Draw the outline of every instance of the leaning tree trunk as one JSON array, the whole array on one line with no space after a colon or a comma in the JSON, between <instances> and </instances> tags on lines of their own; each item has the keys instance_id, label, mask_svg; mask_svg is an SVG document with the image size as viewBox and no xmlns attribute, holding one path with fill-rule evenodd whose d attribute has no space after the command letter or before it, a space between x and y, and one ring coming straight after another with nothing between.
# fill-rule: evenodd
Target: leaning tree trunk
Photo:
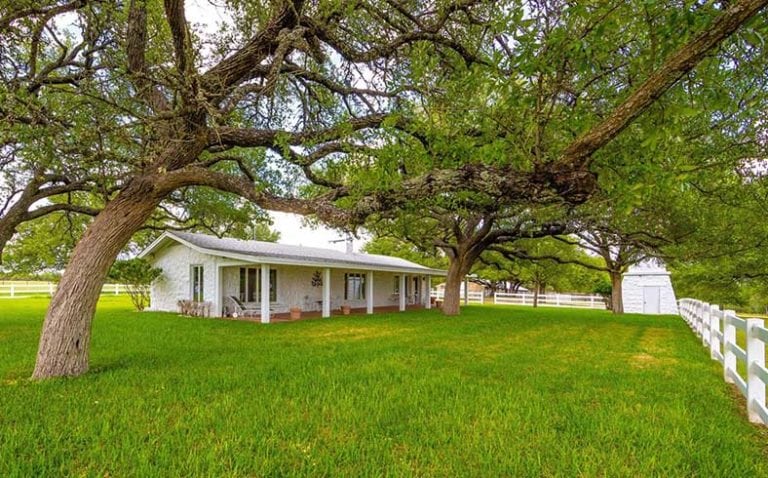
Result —
<instances>
[{"instance_id":1,"label":"leaning tree trunk","mask_svg":"<svg viewBox=\"0 0 768 478\"><path fill-rule=\"evenodd\" d=\"M444 299L442 307L443 313L448 316L459 315L460 311L461 295L461 285L464 277L472 267L473 261L461 256L457 256L450 259L446 280L444 292Z\"/></svg>"},{"instance_id":2,"label":"leaning tree trunk","mask_svg":"<svg viewBox=\"0 0 768 478\"><path fill-rule=\"evenodd\" d=\"M38 379L63 376L75 376L85 373L88 369L91 324L104 281L114 260L136 231L145 223L161 200L152 188L151 182L135 181L127 188L98 215L88 228L74 250L72 256L49 306L43 326L33 378Z\"/></svg>"},{"instance_id":3,"label":"leaning tree trunk","mask_svg":"<svg viewBox=\"0 0 768 478\"><path fill-rule=\"evenodd\" d=\"M622 292L622 272L610 271L609 273L612 287L611 292L611 309L614 314L624 314Z\"/></svg>"}]
</instances>

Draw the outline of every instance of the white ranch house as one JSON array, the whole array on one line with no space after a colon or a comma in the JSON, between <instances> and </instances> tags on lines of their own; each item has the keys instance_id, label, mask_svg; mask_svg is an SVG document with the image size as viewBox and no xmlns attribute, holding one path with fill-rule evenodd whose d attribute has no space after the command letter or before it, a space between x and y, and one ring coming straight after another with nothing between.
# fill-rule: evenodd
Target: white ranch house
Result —
<instances>
[{"instance_id":1,"label":"white ranch house","mask_svg":"<svg viewBox=\"0 0 768 478\"><path fill-rule=\"evenodd\" d=\"M284 317L291 308L300 308L303 312L326 317L343 306L371 313L377 310L404 310L415 307L430 308L431 276L445 276L445 271L428 268L400 258L317 248L223 238L194 233L166 232L139 254L164 272L151 287L151 310L177 311L181 300L210 303L210 314L214 316L256 316L265 324L275 317Z\"/></svg>"}]
</instances>

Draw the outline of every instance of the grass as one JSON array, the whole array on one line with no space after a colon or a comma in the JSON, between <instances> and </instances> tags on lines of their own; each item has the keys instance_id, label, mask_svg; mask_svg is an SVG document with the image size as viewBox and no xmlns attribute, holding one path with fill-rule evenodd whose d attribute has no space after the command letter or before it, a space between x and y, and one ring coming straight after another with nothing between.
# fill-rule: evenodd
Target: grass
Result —
<instances>
[{"instance_id":1,"label":"grass","mask_svg":"<svg viewBox=\"0 0 768 478\"><path fill-rule=\"evenodd\" d=\"M633 476L768 476L768 434L747 422L738 394L724 383L719 369L679 317L613 316L601 311L478 306L467 308L460 318L444 318L434 311L261 325L252 323L183 318L171 314L131 312L125 299L104 297L93 328L92 371L84 377L36 383L29 381L46 299L0 300L0 476Z\"/></svg>"}]
</instances>

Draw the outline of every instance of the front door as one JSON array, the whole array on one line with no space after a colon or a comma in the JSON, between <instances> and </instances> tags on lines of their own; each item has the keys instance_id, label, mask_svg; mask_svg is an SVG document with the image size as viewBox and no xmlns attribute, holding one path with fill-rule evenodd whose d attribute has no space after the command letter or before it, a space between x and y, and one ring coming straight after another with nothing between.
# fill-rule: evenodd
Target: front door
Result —
<instances>
[{"instance_id":1,"label":"front door","mask_svg":"<svg viewBox=\"0 0 768 478\"><path fill-rule=\"evenodd\" d=\"M419 279L418 277L413 277L412 295L411 295L413 302L411 303L415 304L419 304L420 302L420 295L421 295Z\"/></svg>"},{"instance_id":2,"label":"front door","mask_svg":"<svg viewBox=\"0 0 768 478\"><path fill-rule=\"evenodd\" d=\"M660 287L647 286L643 288L643 312L646 314L660 314Z\"/></svg>"}]
</instances>

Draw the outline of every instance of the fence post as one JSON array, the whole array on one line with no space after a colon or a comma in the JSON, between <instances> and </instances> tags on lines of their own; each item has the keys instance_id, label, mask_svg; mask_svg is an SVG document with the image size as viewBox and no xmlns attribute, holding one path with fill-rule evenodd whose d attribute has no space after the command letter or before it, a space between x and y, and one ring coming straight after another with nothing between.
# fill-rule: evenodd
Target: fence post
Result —
<instances>
[{"instance_id":1,"label":"fence post","mask_svg":"<svg viewBox=\"0 0 768 478\"><path fill-rule=\"evenodd\" d=\"M594 308L594 296L590 296L590 308Z\"/></svg>"},{"instance_id":2,"label":"fence post","mask_svg":"<svg viewBox=\"0 0 768 478\"><path fill-rule=\"evenodd\" d=\"M702 341L702 345L709 347L710 341L710 333L711 309L711 305L705 302L702 312L702 326L702 335L701 337Z\"/></svg>"},{"instance_id":3,"label":"fence post","mask_svg":"<svg viewBox=\"0 0 768 478\"><path fill-rule=\"evenodd\" d=\"M698 308L698 312L696 317L697 321L697 329L699 337L703 339L703 320L704 308L704 304L705 303L701 302Z\"/></svg>"},{"instance_id":4,"label":"fence post","mask_svg":"<svg viewBox=\"0 0 768 478\"><path fill-rule=\"evenodd\" d=\"M119 284L115 283L117 284L114 284L114 295L118 295L119 293Z\"/></svg>"},{"instance_id":5,"label":"fence post","mask_svg":"<svg viewBox=\"0 0 768 478\"><path fill-rule=\"evenodd\" d=\"M695 333L695 313L697 305L697 303L693 302L692 301L689 305L689 325L693 330Z\"/></svg>"},{"instance_id":6,"label":"fence post","mask_svg":"<svg viewBox=\"0 0 768 478\"><path fill-rule=\"evenodd\" d=\"M555 297L556 306L560 306L560 294L556 292Z\"/></svg>"},{"instance_id":7,"label":"fence post","mask_svg":"<svg viewBox=\"0 0 768 478\"><path fill-rule=\"evenodd\" d=\"M765 344L752 328L764 326L764 321L760 319L751 318L746 320L746 341L747 375L746 379L747 387L747 404L750 423L764 423L761 417L758 413L756 404L765 405L766 393L766 386L757 372L757 367L765 367Z\"/></svg>"},{"instance_id":8,"label":"fence post","mask_svg":"<svg viewBox=\"0 0 768 478\"><path fill-rule=\"evenodd\" d=\"M712 359L716 359L717 355L720 351L720 338L716 335L721 331L720 322L720 313L718 305L711 305L710 318L710 354Z\"/></svg>"},{"instance_id":9,"label":"fence post","mask_svg":"<svg viewBox=\"0 0 768 478\"><path fill-rule=\"evenodd\" d=\"M697 303L693 302L692 301L689 305L689 325L695 333L695 315L696 311Z\"/></svg>"},{"instance_id":10,"label":"fence post","mask_svg":"<svg viewBox=\"0 0 768 478\"><path fill-rule=\"evenodd\" d=\"M724 366L724 380L728 383L734 383L734 381L729 375L729 370L736 371L736 356L729 348L729 344L736 344L736 327L730 322L729 318L735 316L735 310L726 310L723 317L724 327L724 340L723 344Z\"/></svg>"},{"instance_id":11,"label":"fence post","mask_svg":"<svg viewBox=\"0 0 768 478\"><path fill-rule=\"evenodd\" d=\"M494 290L493 297L493 301L494 305L497 305L497 295L495 294L497 294Z\"/></svg>"},{"instance_id":12,"label":"fence post","mask_svg":"<svg viewBox=\"0 0 768 478\"><path fill-rule=\"evenodd\" d=\"M520 295L522 295L522 305L526 305L526 293L524 292Z\"/></svg>"},{"instance_id":13,"label":"fence post","mask_svg":"<svg viewBox=\"0 0 768 478\"><path fill-rule=\"evenodd\" d=\"M15 294L15 288L14 284L10 284L10 297L13 298L14 298Z\"/></svg>"},{"instance_id":14,"label":"fence post","mask_svg":"<svg viewBox=\"0 0 768 478\"><path fill-rule=\"evenodd\" d=\"M483 290L481 293L480 291L480 302L482 306L484 304L484 300L485 294Z\"/></svg>"},{"instance_id":15,"label":"fence post","mask_svg":"<svg viewBox=\"0 0 768 478\"><path fill-rule=\"evenodd\" d=\"M53 296L54 290L53 283L51 282L48 283L49 295L52 296Z\"/></svg>"}]
</instances>

